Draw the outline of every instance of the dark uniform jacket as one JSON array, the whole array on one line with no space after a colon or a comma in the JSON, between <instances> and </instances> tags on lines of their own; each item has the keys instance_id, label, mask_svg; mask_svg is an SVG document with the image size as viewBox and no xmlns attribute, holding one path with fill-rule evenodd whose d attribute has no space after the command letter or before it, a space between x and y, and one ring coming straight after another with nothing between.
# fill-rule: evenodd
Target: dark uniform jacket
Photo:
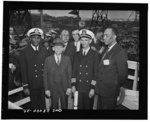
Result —
<instances>
[{"instance_id":1,"label":"dark uniform jacket","mask_svg":"<svg viewBox=\"0 0 150 122\"><path fill-rule=\"evenodd\" d=\"M114 97L118 96L120 89L120 88L125 82L127 78L127 72L128 68L127 63L127 56L123 49L117 44L105 55L105 57L100 61L99 65L99 69L98 74L99 79L96 86L96 91L99 95L103 96L107 96Z\"/></svg>"},{"instance_id":2,"label":"dark uniform jacket","mask_svg":"<svg viewBox=\"0 0 150 122\"><path fill-rule=\"evenodd\" d=\"M57 89L56 86L56 84L61 84L62 89L65 91L68 89L66 88L71 88L71 76L72 70L70 58L68 56L64 56L62 55L60 64L59 66L57 65L55 60L54 55L47 57L45 61L44 72L44 80L45 90L49 90L53 92L53 91Z\"/></svg>"},{"instance_id":3,"label":"dark uniform jacket","mask_svg":"<svg viewBox=\"0 0 150 122\"><path fill-rule=\"evenodd\" d=\"M78 91L85 92L89 92L89 91L91 88L91 84L92 80L98 81L97 80L97 76L98 60L98 55L95 51L94 52L91 48L86 55L87 56L83 56L82 51L82 50L79 52L75 54L73 67L73 71L72 78L76 78L76 87Z\"/></svg>"},{"instance_id":4,"label":"dark uniform jacket","mask_svg":"<svg viewBox=\"0 0 150 122\"><path fill-rule=\"evenodd\" d=\"M20 55L20 59L21 73L22 80L23 84L29 84L29 86L31 89L42 88L44 87L43 78L43 73L44 63L46 56L46 50L41 46L39 46L39 48L38 52L34 51L34 50L31 46L30 44L29 46L22 50Z\"/></svg>"}]
</instances>

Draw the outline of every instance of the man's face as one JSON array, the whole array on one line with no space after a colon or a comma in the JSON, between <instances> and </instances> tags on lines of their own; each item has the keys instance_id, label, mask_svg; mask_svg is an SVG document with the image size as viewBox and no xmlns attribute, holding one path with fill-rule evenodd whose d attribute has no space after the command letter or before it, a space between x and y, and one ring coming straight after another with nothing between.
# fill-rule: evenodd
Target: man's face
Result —
<instances>
[{"instance_id":1,"label":"man's face","mask_svg":"<svg viewBox=\"0 0 150 122\"><path fill-rule=\"evenodd\" d=\"M89 47L90 43L90 39L88 38L81 38L81 40L80 40L83 48L85 48Z\"/></svg>"},{"instance_id":2,"label":"man's face","mask_svg":"<svg viewBox=\"0 0 150 122\"><path fill-rule=\"evenodd\" d=\"M46 48L49 47L49 43L48 42L44 42L44 45Z\"/></svg>"},{"instance_id":3,"label":"man's face","mask_svg":"<svg viewBox=\"0 0 150 122\"><path fill-rule=\"evenodd\" d=\"M69 41L69 32L68 31L64 31L63 33L62 31L61 38L65 44L66 43Z\"/></svg>"},{"instance_id":4,"label":"man's face","mask_svg":"<svg viewBox=\"0 0 150 122\"><path fill-rule=\"evenodd\" d=\"M113 34L111 29L106 29L104 33L104 37L103 37L105 45L109 45L107 46L111 45L111 44L114 40L114 34Z\"/></svg>"},{"instance_id":5,"label":"man's face","mask_svg":"<svg viewBox=\"0 0 150 122\"><path fill-rule=\"evenodd\" d=\"M97 32L96 35L96 39L97 39L103 42L103 32Z\"/></svg>"},{"instance_id":6,"label":"man's face","mask_svg":"<svg viewBox=\"0 0 150 122\"><path fill-rule=\"evenodd\" d=\"M33 35L29 38L31 38L31 42L34 46L38 46L41 40L41 36L39 35Z\"/></svg>"},{"instance_id":7,"label":"man's face","mask_svg":"<svg viewBox=\"0 0 150 122\"><path fill-rule=\"evenodd\" d=\"M63 46L59 45L61 46L54 46L53 49L55 53L55 54L60 55L63 51L64 50Z\"/></svg>"},{"instance_id":8,"label":"man's face","mask_svg":"<svg viewBox=\"0 0 150 122\"><path fill-rule=\"evenodd\" d=\"M79 41L79 34L77 33L72 33L73 38L75 41Z\"/></svg>"}]
</instances>

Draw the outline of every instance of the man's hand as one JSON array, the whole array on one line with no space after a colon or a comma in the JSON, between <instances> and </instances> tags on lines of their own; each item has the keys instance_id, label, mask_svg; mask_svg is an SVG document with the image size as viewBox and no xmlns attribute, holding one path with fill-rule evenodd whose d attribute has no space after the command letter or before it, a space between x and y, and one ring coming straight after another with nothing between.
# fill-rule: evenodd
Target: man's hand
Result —
<instances>
[{"instance_id":1,"label":"man's hand","mask_svg":"<svg viewBox=\"0 0 150 122\"><path fill-rule=\"evenodd\" d=\"M75 86L72 86L72 93L74 94L76 90Z\"/></svg>"},{"instance_id":2,"label":"man's hand","mask_svg":"<svg viewBox=\"0 0 150 122\"><path fill-rule=\"evenodd\" d=\"M93 97L95 92L94 93L94 89L91 89L89 93L89 98L92 98Z\"/></svg>"},{"instance_id":3,"label":"man's hand","mask_svg":"<svg viewBox=\"0 0 150 122\"><path fill-rule=\"evenodd\" d=\"M70 95L71 93L71 88L68 88L66 92L67 95Z\"/></svg>"},{"instance_id":4,"label":"man's hand","mask_svg":"<svg viewBox=\"0 0 150 122\"><path fill-rule=\"evenodd\" d=\"M24 94L27 96L31 95L30 94L30 92L28 88L25 88L24 90Z\"/></svg>"},{"instance_id":5,"label":"man's hand","mask_svg":"<svg viewBox=\"0 0 150 122\"><path fill-rule=\"evenodd\" d=\"M45 95L49 98L51 95L50 91L48 90L46 90L45 93Z\"/></svg>"}]
</instances>

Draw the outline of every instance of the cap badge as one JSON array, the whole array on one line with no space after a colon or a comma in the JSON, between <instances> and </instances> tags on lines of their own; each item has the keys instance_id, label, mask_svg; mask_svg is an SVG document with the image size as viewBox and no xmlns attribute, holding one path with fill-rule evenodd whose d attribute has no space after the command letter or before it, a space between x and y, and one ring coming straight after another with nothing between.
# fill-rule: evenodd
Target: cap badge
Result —
<instances>
[{"instance_id":1,"label":"cap badge","mask_svg":"<svg viewBox=\"0 0 150 122\"><path fill-rule=\"evenodd\" d=\"M39 33L39 29L35 29L34 31L35 33Z\"/></svg>"},{"instance_id":2,"label":"cap badge","mask_svg":"<svg viewBox=\"0 0 150 122\"><path fill-rule=\"evenodd\" d=\"M82 34L86 34L86 30L82 30Z\"/></svg>"}]
</instances>

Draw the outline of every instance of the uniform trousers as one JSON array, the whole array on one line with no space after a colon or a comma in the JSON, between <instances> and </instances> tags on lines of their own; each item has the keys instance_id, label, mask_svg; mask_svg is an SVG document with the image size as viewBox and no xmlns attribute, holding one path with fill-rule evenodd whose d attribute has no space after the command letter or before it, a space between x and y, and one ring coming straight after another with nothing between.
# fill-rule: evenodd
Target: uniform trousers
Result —
<instances>
[{"instance_id":1,"label":"uniform trousers","mask_svg":"<svg viewBox=\"0 0 150 122\"><path fill-rule=\"evenodd\" d=\"M115 109L117 102L117 97L108 97L107 95L107 97L99 95L98 96L98 104L97 105L98 109L102 109L103 110L105 109L108 110L106 109L110 110Z\"/></svg>"},{"instance_id":2,"label":"uniform trousers","mask_svg":"<svg viewBox=\"0 0 150 122\"><path fill-rule=\"evenodd\" d=\"M31 108L34 109L45 109L46 108L45 101L45 93L44 88L39 88L37 89L30 89L30 94L31 104Z\"/></svg>"},{"instance_id":3,"label":"uniform trousers","mask_svg":"<svg viewBox=\"0 0 150 122\"><path fill-rule=\"evenodd\" d=\"M93 109L94 99L94 97L90 98L89 97L89 92L80 92L79 90L78 95L78 109Z\"/></svg>"},{"instance_id":4,"label":"uniform trousers","mask_svg":"<svg viewBox=\"0 0 150 122\"><path fill-rule=\"evenodd\" d=\"M61 88L60 84L57 84L57 86L55 86L55 90L53 90L51 94L52 96L51 95L52 103L52 109L58 109L59 108L59 104L57 103L59 103L59 99L60 99L61 107L61 109L67 109L68 107L68 96L66 95L66 91L64 91L62 87Z\"/></svg>"}]
</instances>

